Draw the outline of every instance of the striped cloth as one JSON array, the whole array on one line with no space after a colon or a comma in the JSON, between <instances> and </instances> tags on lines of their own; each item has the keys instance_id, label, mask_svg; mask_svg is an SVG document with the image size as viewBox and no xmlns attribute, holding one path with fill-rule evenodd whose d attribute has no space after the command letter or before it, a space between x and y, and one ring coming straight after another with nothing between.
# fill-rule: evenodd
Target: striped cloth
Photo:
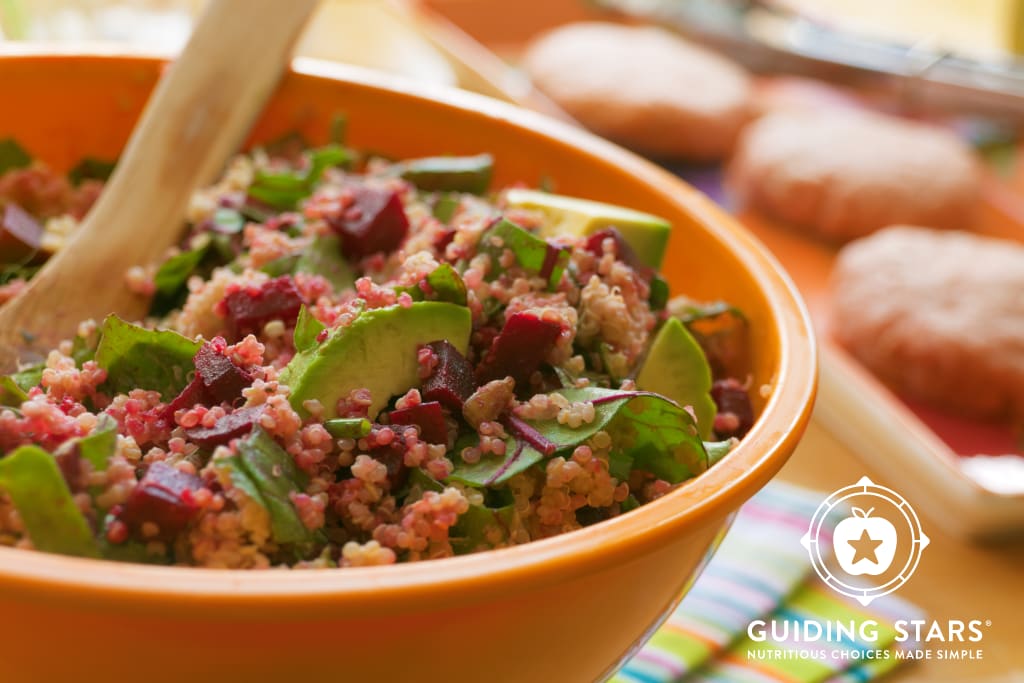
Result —
<instances>
[{"instance_id":1,"label":"striped cloth","mask_svg":"<svg viewBox=\"0 0 1024 683\"><path fill-rule=\"evenodd\" d=\"M685 599L651 639L610 681L616 683L855 683L874 679L895 667L895 631L891 625L896 619L921 618L918 609L890 595L874 601L868 609L828 589L814 574L799 539L807 531L809 520L825 495L774 481L743 507L719 549ZM748 625L756 619L772 620L792 624L813 620L863 621L870 618L878 622L877 640L870 645L857 638L833 643L801 643L792 636L755 642L747 635ZM900 648L915 645L902 642Z\"/></svg>"}]
</instances>

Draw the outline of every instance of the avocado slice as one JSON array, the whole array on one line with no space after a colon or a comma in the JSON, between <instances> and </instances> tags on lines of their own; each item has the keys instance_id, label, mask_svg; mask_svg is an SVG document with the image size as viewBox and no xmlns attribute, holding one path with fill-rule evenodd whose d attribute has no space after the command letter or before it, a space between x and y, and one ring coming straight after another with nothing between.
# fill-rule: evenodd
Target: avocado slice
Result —
<instances>
[{"instance_id":1,"label":"avocado slice","mask_svg":"<svg viewBox=\"0 0 1024 683\"><path fill-rule=\"evenodd\" d=\"M471 329L471 315L468 308L449 303L423 301L404 307L398 305L364 312L349 326L332 330L324 342L297 354L281 372L280 381L291 388L291 405L303 418L309 414L302 403L314 398L323 405L325 419L337 417L337 401L347 396L354 388L370 389L372 401L368 415L372 420L392 397L419 385L417 353L419 346L445 339L462 353L466 353Z\"/></svg>"},{"instance_id":2,"label":"avocado slice","mask_svg":"<svg viewBox=\"0 0 1024 683\"><path fill-rule=\"evenodd\" d=\"M677 402L682 406L692 406L696 419L701 438L706 440L710 435L717 409L710 393L712 377L709 365L702 349L683 324L677 318L669 318L657 334L636 380L638 389L658 393Z\"/></svg>"},{"instance_id":3,"label":"avocado slice","mask_svg":"<svg viewBox=\"0 0 1024 683\"><path fill-rule=\"evenodd\" d=\"M515 208L522 208L542 212L549 219L538 232L543 238L560 235L585 236L613 227L619 231L643 263L655 269L660 269L671 230L671 224L663 218L626 208L594 201L531 190L511 189L505 195L507 206Z\"/></svg>"},{"instance_id":4,"label":"avocado slice","mask_svg":"<svg viewBox=\"0 0 1024 683\"><path fill-rule=\"evenodd\" d=\"M409 160L401 163L398 168L402 177L412 183L419 189L425 191L464 192L475 194L484 194L489 186L493 170L493 159L489 153L466 157L450 156L431 157Z\"/></svg>"}]
</instances>

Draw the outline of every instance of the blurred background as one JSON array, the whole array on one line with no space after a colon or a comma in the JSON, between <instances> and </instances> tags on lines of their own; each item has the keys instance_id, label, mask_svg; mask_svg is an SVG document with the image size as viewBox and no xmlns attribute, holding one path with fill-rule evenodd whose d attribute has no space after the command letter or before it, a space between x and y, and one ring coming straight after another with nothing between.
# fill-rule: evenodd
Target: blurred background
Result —
<instances>
[{"instance_id":1,"label":"blurred background","mask_svg":"<svg viewBox=\"0 0 1024 683\"><path fill-rule=\"evenodd\" d=\"M992 617L1006 634L1024 631L1017 599L1005 599L1019 588L1024 550L1018 540L1024 530L1024 426L1018 421L964 416L882 384L831 336L829 277L844 240L823 239L812 224L795 231L780 208L739 202L727 182L728 167L738 165L732 145L743 132L730 131L722 148L709 153L664 139L663 147L610 124L603 107L580 106L580 94L565 82L586 83L619 107L615 86L602 80L599 49L589 71L552 76L539 50L554 29L588 20L630 27L657 25L684 46L700 46L696 72L722 74L707 83L707 91L732 78L746 82L738 127L782 110L823 118L853 111L943 131L976 166L969 181L979 188L971 197L972 221L949 226L1000 240L1007 247L1024 241L1024 173L1020 143L1024 117L1024 0L518 0L324 0L298 47L298 55L363 65L422 83L459 87L530 108L588 128L633 148L685 179L731 211L777 255L805 296L822 338L821 389L813 423L802 445L781 476L788 481L829 492L869 473L879 482L896 481L926 519L933 541L926 563L904 593L936 618ZM172 54L185 43L203 0L0 0L0 35L5 42L112 43L120 49ZM986 643L991 654L984 662L926 666L902 674L904 680L1020 680L1007 670L1024 667L1018 647L1007 636ZM682 68L666 56L630 65L638 84ZM694 110L682 96L677 107L679 137L694 122ZM633 115L642 130L653 109L642 102ZM903 149L878 150L898 166ZM826 141L819 154L830 156L834 148ZM929 189L908 187L909 196Z\"/></svg>"}]
</instances>

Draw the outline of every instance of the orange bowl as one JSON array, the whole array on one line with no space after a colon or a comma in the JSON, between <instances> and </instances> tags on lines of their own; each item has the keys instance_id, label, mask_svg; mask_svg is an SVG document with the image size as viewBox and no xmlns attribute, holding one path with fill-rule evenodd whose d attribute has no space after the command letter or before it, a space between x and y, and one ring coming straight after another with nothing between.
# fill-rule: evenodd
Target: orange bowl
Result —
<instances>
[{"instance_id":1,"label":"orange bowl","mask_svg":"<svg viewBox=\"0 0 1024 683\"><path fill-rule=\"evenodd\" d=\"M313 142L326 140L332 118L341 111L348 115L348 144L398 157L491 151L497 159L496 185L552 179L559 192L609 201L662 215L675 224L665 271L675 293L730 301L743 309L750 320L758 419L750 434L720 464L666 496L625 515L552 539L468 556L388 567L316 571L226 571L119 564L0 548L0 678L7 682L64 681L119 672L146 681L278 681L285 680L592 681L611 673L676 604L695 576L727 517L778 471L803 433L815 394L816 358L809 318L790 281L759 243L702 195L652 164L581 131L495 101L458 92L429 90L356 69L298 59L253 130L251 142L264 141L296 129ZM65 170L84 156L113 157L120 151L163 65L159 59L139 55L0 54L5 105L0 110L0 138L14 137L35 156Z\"/></svg>"}]
</instances>

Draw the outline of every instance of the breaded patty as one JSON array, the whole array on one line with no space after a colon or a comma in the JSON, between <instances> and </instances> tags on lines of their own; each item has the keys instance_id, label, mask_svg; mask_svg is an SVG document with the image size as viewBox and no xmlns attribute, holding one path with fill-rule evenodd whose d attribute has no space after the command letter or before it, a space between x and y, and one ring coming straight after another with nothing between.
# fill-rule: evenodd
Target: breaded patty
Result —
<instances>
[{"instance_id":1,"label":"breaded patty","mask_svg":"<svg viewBox=\"0 0 1024 683\"><path fill-rule=\"evenodd\" d=\"M658 28L625 26L598 22L582 22L558 28L537 39L528 49L522 64L537 86L580 122L599 134L651 155L715 161L730 153L740 129L749 117L750 83L744 69L726 59Z\"/></svg>"},{"instance_id":2,"label":"breaded patty","mask_svg":"<svg viewBox=\"0 0 1024 683\"><path fill-rule=\"evenodd\" d=\"M899 391L941 407L979 417L1021 419L1024 415L1024 246L1010 241L982 237L963 232L896 226L847 245L841 251L833 273L832 329L836 338L877 375Z\"/></svg>"},{"instance_id":3,"label":"breaded patty","mask_svg":"<svg viewBox=\"0 0 1024 683\"><path fill-rule=\"evenodd\" d=\"M969 229L979 190L978 167L970 149L952 133L930 126L865 112L831 109L826 112L782 111L764 116L744 129L728 171L728 184L740 203L783 223L830 241L845 242L894 224L926 225L945 229Z\"/></svg>"}]
</instances>

